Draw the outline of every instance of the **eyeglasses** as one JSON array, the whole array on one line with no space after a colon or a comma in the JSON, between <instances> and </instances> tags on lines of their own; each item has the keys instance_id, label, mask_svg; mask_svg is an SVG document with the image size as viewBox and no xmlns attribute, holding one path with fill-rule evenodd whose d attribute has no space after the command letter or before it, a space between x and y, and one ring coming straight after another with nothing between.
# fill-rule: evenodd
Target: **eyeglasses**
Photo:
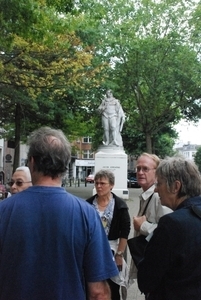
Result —
<instances>
[{"instance_id":1,"label":"eyeglasses","mask_svg":"<svg viewBox=\"0 0 201 300\"><path fill-rule=\"evenodd\" d=\"M31 181L25 182L18 180L16 181L12 181L7 184L10 186L10 187L14 185L15 183L16 185L16 186L20 187L25 183L31 183Z\"/></svg>"},{"instance_id":2,"label":"eyeglasses","mask_svg":"<svg viewBox=\"0 0 201 300\"><path fill-rule=\"evenodd\" d=\"M142 169L142 172L147 173L151 170L155 170L155 168L151 168L138 166L136 168L137 172L140 172Z\"/></svg>"},{"instance_id":3,"label":"eyeglasses","mask_svg":"<svg viewBox=\"0 0 201 300\"><path fill-rule=\"evenodd\" d=\"M106 182L95 182L95 183L96 186L101 185L99 186L104 186L110 183Z\"/></svg>"}]
</instances>

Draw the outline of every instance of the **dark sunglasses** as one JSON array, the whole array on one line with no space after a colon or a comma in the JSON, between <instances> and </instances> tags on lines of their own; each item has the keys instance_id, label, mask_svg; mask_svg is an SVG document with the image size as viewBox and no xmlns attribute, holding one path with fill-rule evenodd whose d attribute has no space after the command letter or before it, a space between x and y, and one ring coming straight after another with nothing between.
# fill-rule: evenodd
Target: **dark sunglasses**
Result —
<instances>
[{"instance_id":1,"label":"dark sunglasses","mask_svg":"<svg viewBox=\"0 0 201 300\"><path fill-rule=\"evenodd\" d=\"M12 184L17 184L15 185L20 187L25 183L29 183L32 181L25 182L18 180L16 181L10 181L8 184L10 187L14 185Z\"/></svg>"}]
</instances>

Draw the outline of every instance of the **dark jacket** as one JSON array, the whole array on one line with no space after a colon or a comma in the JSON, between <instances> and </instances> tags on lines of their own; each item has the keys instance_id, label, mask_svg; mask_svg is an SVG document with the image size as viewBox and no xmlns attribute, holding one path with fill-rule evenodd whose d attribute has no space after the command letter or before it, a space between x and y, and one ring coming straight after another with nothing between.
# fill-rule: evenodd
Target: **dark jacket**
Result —
<instances>
[{"instance_id":1,"label":"dark jacket","mask_svg":"<svg viewBox=\"0 0 201 300\"><path fill-rule=\"evenodd\" d=\"M182 300L201 299L201 218L197 215L196 208L201 214L201 197L195 197L186 200L181 203L174 212L161 217L152 237L146 248L144 258L138 265L138 284L140 291L148 295L147 300Z\"/></svg>"},{"instance_id":2,"label":"dark jacket","mask_svg":"<svg viewBox=\"0 0 201 300\"><path fill-rule=\"evenodd\" d=\"M128 207L124 200L120 198L113 193L112 192L115 202L113 216L110 229L108 236L108 240L115 240L119 238L123 238L127 239L130 232L130 217L128 211ZM97 195L97 194L87 199L86 201L91 204L93 203L93 201Z\"/></svg>"}]
</instances>

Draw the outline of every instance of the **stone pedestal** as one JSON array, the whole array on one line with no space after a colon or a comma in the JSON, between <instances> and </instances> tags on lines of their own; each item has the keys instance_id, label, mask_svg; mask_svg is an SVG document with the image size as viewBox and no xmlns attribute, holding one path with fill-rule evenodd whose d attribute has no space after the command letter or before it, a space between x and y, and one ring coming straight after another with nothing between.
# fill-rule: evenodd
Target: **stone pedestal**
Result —
<instances>
[{"instance_id":1,"label":"stone pedestal","mask_svg":"<svg viewBox=\"0 0 201 300\"><path fill-rule=\"evenodd\" d=\"M114 172L115 178L115 185L112 191L118 196L124 199L128 199L129 198L129 194L127 186L127 156L123 148L124 147L112 146L106 146L102 145L104 146L99 147L98 151L95 155L95 173L99 171L101 169L108 169ZM93 194L97 193L96 192L95 187L93 190Z\"/></svg>"}]
</instances>

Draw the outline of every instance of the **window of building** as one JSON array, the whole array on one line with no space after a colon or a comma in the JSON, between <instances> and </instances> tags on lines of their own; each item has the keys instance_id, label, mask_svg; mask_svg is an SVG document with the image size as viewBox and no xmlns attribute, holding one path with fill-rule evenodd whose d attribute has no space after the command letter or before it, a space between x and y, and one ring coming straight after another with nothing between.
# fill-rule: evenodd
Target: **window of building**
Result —
<instances>
[{"instance_id":1,"label":"window of building","mask_svg":"<svg viewBox=\"0 0 201 300\"><path fill-rule=\"evenodd\" d=\"M84 142L82 143L91 143L92 142L92 138L90 137L83 137L82 141Z\"/></svg>"},{"instance_id":2,"label":"window of building","mask_svg":"<svg viewBox=\"0 0 201 300\"><path fill-rule=\"evenodd\" d=\"M83 159L93 159L94 157L93 152L90 150L84 150L83 153Z\"/></svg>"}]
</instances>

